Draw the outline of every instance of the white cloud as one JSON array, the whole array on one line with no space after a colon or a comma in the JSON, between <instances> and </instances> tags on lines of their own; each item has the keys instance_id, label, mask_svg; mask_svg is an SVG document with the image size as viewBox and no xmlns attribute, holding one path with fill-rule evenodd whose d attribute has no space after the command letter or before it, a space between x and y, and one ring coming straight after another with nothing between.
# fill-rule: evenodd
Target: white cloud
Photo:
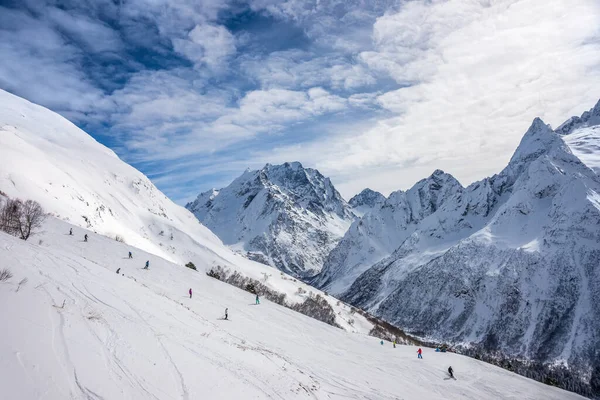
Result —
<instances>
[{"instance_id":1,"label":"white cloud","mask_svg":"<svg viewBox=\"0 0 600 400\"><path fill-rule=\"evenodd\" d=\"M372 187L386 192L410 185L424 176L423 172L441 168L453 173L465 184L499 171L506 163L532 119L538 115L555 125L570 116L593 106L600 96L600 3L593 0L516 0L492 1L450 0L429 2L409 2L400 12L381 17L374 26L374 39L377 51L361 54L367 64L378 71L387 73L398 82L412 85L380 95L378 103L399 116L384 120L356 137L345 138L324 144L322 159L313 161L329 174L342 177L343 184L350 187L354 178L348 171L394 170L397 180L372 174Z\"/></svg>"},{"instance_id":2,"label":"white cloud","mask_svg":"<svg viewBox=\"0 0 600 400\"><path fill-rule=\"evenodd\" d=\"M103 95L78 67L82 55L79 49L70 44L48 24L35 19L23 12L0 7L0 87L19 94L33 101L50 107L61 112L89 112L94 105L103 106L105 102Z\"/></svg>"},{"instance_id":3,"label":"white cloud","mask_svg":"<svg viewBox=\"0 0 600 400\"><path fill-rule=\"evenodd\" d=\"M360 90L376 84L377 80L373 73L359 61L349 59L341 54L326 53L321 55L305 51L295 50L274 52L264 57L247 58L242 60L241 67L245 74L258 81L263 88L282 88L286 89L307 88L318 86L326 86L336 90L342 90L353 91Z\"/></svg>"},{"instance_id":4,"label":"white cloud","mask_svg":"<svg viewBox=\"0 0 600 400\"><path fill-rule=\"evenodd\" d=\"M186 188L168 186L182 196L191 181L215 172L221 180L235 168L297 159L332 176L347 197L367 185L384 192L406 187L440 167L466 183L502 169L532 118L539 115L554 124L593 105L600 96L600 3L596 0L432 0L428 1L252 0L250 7L261 16L244 26L247 10L238 2L215 0L133 0L117 3L107 0L73 0L59 10L52 0L27 0L21 11L0 7L0 86L84 122L110 125L111 143L128 160L165 182L176 176L175 182L186 182ZM278 32L267 34L276 44L256 39L270 27ZM106 60L122 60L122 66L104 65ZM227 16L232 16L231 32L224 26ZM191 60L193 68L183 64L179 55Z\"/></svg>"},{"instance_id":5,"label":"white cloud","mask_svg":"<svg viewBox=\"0 0 600 400\"><path fill-rule=\"evenodd\" d=\"M196 64L200 65L204 65L213 70L216 70L223 67L228 58L235 54L236 50L235 38L223 25L201 24L195 26L189 33L187 39L173 39L174 49L185 56Z\"/></svg>"}]
</instances>

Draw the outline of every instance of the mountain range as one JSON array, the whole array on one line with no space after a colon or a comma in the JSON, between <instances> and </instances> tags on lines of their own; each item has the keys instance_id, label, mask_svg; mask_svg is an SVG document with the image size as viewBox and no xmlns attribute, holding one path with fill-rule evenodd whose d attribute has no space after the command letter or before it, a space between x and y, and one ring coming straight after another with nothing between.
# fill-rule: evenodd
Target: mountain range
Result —
<instances>
[{"instance_id":1,"label":"mountain range","mask_svg":"<svg viewBox=\"0 0 600 400\"><path fill-rule=\"evenodd\" d=\"M265 255L268 264L306 279L312 284L415 335L432 341L451 343L469 354L533 365L547 374L566 373L573 384L595 393L600 393L600 308L594 299L600 298L600 155L600 101L594 108L554 129L538 118L533 121L506 167L497 174L464 187L450 174L437 170L408 190L392 192L387 198L369 188L345 203L328 180L313 170L303 168L297 163L266 167L259 171L247 172L214 197L214 192L203 194L187 207L222 239L227 231L225 243ZM322 181L333 196L314 196L314 187L323 187ZM245 211L256 197L260 199L257 210ZM319 176L319 180L297 179L297 175ZM311 266L303 274L297 265ZM229 194L218 201L223 191ZM281 241L285 246L272 245Z\"/></svg>"},{"instance_id":2,"label":"mountain range","mask_svg":"<svg viewBox=\"0 0 600 400\"><path fill-rule=\"evenodd\" d=\"M228 271L229 276L249 278L282 295L288 305L306 304L319 292L331 311L334 324L350 332L369 333L374 325L354 309L295 279L301 279L428 342L449 344L455 350L501 364L508 369L590 396L600 396L600 284L600 104L554 129L535 118L507 165L500 173L464 187L451 175L438 169L409 189L393 192L387 197L368 188L346 203L331 181L316 170L294 162L245 172L228 187L203 193L185 209L173 203L140 172L120 160L116 154L59 115L0 90L0 188L2 196L37 200L53 216L52 222L36 244L26 244L34 256L27 263L42 268L46 259L53 280L64 287L53 294L54 298L66 290L59 267L67 263L75 271L68 285L77 281L77 266L85 264L85 275L101 264L103 270L121 262L114 254L102 254L104 248L123 252L131 248L139 268L146 259L158 266L171 294L175 284L168 270L192 262L201 272ZM84 244L64 244L59 232L73 226L78 238L87 232L102 244L86 255ZM8 260L15 262L13 241L3 239ZM168 288L160 282L146 283L159 292ZM104 272L95 275L108 288Z\"/></svg>"}]
</instances>

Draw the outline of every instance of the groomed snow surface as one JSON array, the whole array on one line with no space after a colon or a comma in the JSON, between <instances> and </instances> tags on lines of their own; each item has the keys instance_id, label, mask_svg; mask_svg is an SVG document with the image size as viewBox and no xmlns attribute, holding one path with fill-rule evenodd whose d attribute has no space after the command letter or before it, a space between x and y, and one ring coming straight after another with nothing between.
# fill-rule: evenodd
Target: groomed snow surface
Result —
<instances>
[{"instance_id":1,"label":"groomed snow surface","mask_svg":"<svg viewBox=\"0 0 600 400\"><path fill-rule=\"evenodd\" d=\"M2 399L286 399L294 398L349 399L576 399L580 396L533 381L493 366L463 356L424 349L424 360L417 360L416 347L380 345L378 339L337 329L267 301L257 306L252 295L221 282L108 238L88 232L89 242L82 242L83 230L74 226L74 236L68 236L70 224L51 218L45 224L42 232L26 242L0 232L0 266L11 270L15 277L0 285L0 390ZM458 380L449 379L445 371L451 364ZM229 310L229 320L222 320L226 306ZM150 260L150 270L142 270L146 260ZM190 286L194 292L192 300L187 294ZM131 249L134 259L126 258ZM114 273L118 267L123 275Z\"/></svg>"}]
</instances>

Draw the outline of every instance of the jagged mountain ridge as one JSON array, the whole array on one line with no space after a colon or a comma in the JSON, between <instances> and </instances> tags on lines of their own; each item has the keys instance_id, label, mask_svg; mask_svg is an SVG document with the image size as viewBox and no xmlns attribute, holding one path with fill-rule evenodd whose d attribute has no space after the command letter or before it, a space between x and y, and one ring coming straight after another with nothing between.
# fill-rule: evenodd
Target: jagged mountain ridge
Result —
<instances>
[{"instance_id":1,"label":"jagged mountain ridge","mask_svg":"<svg viewBox=\"0 0 600 400\"><path fill-rule=\"evenodd\" d=\"M488 353L569 367L575 379L582 379L591 391L600 394L600 355L589 349L600 349L600 308L594 300L600 297L600 180L593 168L594 160L584 162L574 155L569 145L575 145L574 152L596 148L599 142L593 140L594 123L600 123L600 103L581 116L572 118L555 131L538 118L532 123L506 168L500 173L464 188L458 187L430 214L413 227L400 226L394 234L402 240L397 248L388 256L371 266L360 265L363 272L342 295L342 299L367 310L411 332L436 340L467 344ZM332 255L373 241L373 235L356 233L355 226L368 224L381 210L372 212L353 224ZM314 280L323 287L335 293L335 281L343 281L354 272L343 261L326 265L322 273ZM583 132L588 138L583 146L579 137ZM579 135L577 140L571 140L568 135ZM328 273L336 278L326 280ZM353 245L341 249L348 242Z\"/></svg>"},{"instance_id":2,"label":"jagged mountain ridge","mask_svg":"<svg viewBox=\"0 0 600 400\"><path fill-rule=\"evenodd\" d=\"M196 200L185 205L202 223L214 232L226 244L246 253L250 257L302 278L313 276L321 270L324 259L356 217L348 204L337 191L329 179L320 174L317 170L303 167L298 161L279 165L268 164L260 170L247 171L225 188L201 193Z\"/></svg>"},{"instance_id":3,"label":"jagged mountain ridge","mask_svg":"<svg viewBox=\"0 0 600 400\"><path fill-rule=\"evenodd\" d=\"M354 222L338 245L328 256L323 271L315 280L315 284L334 294L340 294L350 287L353 281L369 267L394 251L412 232L423 219L435 211L449 198L456 192L462 189L460 183L450 175L440 170L436 170L429 178L420 181L407 191L395 191L385 201L358 220Z\"/></svg>"},{"instance_id":4,"label":"jagged mountain ridge","mask_svg":"<svg viewBox=\"0 0 600 400\"><path fill-rule=\"evenodd\" d=\"M372 190L368 188L366 188L358 194L352 197L347 203L351 206L354 214L360 217L374 209L378 208L385 202L386 198L380 193Z\"/></svg>"}]
</instances>

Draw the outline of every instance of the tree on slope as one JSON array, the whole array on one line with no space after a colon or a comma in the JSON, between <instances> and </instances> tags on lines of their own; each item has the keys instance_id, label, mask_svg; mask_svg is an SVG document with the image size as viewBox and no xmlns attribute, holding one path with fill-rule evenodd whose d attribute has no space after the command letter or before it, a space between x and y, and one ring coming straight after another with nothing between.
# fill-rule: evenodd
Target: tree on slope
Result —
<instances>
[{"instance_id":1,"label":"tree on slope","mask_svg":"<svg viewBox=\"0 0 600 400\"><path fill-rule=\"evenodd\" d=\"M0 209L0 229L8 233L19 237L24 240L27 240L35 230L41 227L46 217L44 210L38 202L31 200L22 201L17 199L7 199Z\"/></svg>"}]
</instances>

